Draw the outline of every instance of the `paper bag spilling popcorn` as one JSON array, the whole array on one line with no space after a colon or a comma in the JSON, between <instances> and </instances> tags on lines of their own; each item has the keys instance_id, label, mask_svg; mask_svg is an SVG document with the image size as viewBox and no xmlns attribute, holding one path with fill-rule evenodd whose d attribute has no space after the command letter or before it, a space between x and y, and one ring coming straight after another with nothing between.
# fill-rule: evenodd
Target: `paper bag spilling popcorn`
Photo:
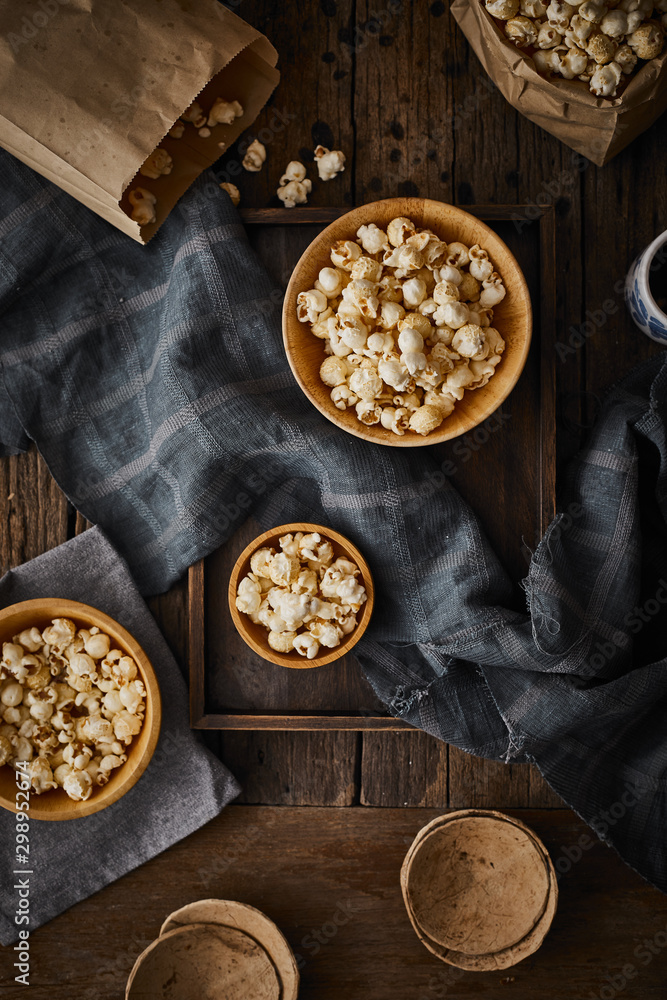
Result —
<instances>
[{"instance_id":1,"label":"paper bag spilling popcorn","mask_svg":"<svg viewBox=\"0 0 667 1000\"><path fill-rule=\"evenodd\" d=\"M510 104L529 119L599 166L603 166L655 121L667 108L667 49L659 56L645 63L631 79L618 98L607 99L595 96L584 81L550 78L540 75L530 55L523 52L505 37L479 0L452 0L451 11L487 73Z\"/></svg>"},{"instance_id":2,"label":"paper bag spilling popcorn","mask_svg":"<svg viewBox=\"0 0 667 1000\"><path fill-rule=\"evenodd\" d=\"M253 122L278 82L277 53L266 38L215 0L32 0L0 6L0 145L139 242L147 243L190 184ZM157 148L163 149L141 174L139 169ZM186 113L195 100L200 109Z\"/></svg>"}]
</instances>

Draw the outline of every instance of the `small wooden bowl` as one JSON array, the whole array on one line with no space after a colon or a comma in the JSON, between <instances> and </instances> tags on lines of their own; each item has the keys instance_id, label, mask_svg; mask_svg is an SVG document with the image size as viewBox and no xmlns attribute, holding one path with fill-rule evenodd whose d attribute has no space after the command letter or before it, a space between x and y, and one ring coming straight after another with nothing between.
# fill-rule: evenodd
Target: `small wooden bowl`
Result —
<instances>
[{"instance_id":1,"label":"small wooden bowl","mask_svg":"<svg viewBox=\"0 0 667 1000\"><path fill-rule=\"evenodd\" d=\"M298 669L311 669L336 661L351 651L367 629L372 613L374 601L374 587L369 567L361 552L344 536L330 528L308 523L290 523L270 530L257 537L244 549L235 564L230 577L228 593L229 608L235 628L249 647L261 657L279 666ZM367 598L360 611L357 626L338 646L309 660L295 651L281 653L272 649L268 642L268 631L263 625L253 623L248 616L238 611L235 603L239 581L250 572L250 558L257 549L264 547L279 549L278 537L300 531L306 533L317 532L332 542L335 558L345 556L356 564L361 572Z\"/></svg>"},{"instance_id":2,"label":"small wooden bowl","mask_svg":"<svg viewBox=\"0 0 667 1000\"><path fill-rule=\"evenodd\" d=\"M326 418L349 433L370 442L396 447L418 447L437 444L465 434L488 418L504 401L515 386L526 362L532 336L532 308L527 284L518 263L504 242L483 222L461 209L448 204L420 198L393 198L360 206L340 217L315 238L296 265L286 291L283 310L283 338L288 360L297 381L308 398ZM500 305L494 308L494 324L507 344L502 359L490 381L484 387L466 392L451 414L436 430L424 437L411 431L399 436L379 425L367 426L360 423L353 408L341 411L335 407L330 397L331 389L322 383L318 372L325 357L324 342L313 335L309 324L298 322L296 311L298 293L312 288L321 268L331 266L330 249L337 240L355 239L358 227L373 222L383 229L394 217L409 217L418 227L429 228L447 242L459 241L469 246L477 243L487 250L496 269L502 276L507 293Z\"/></svg>"},{"instance_id":3,"label":"small wooden bowl","mask_svg":"<svg viewBox=\"0 0 667 1000\"><path fill-rule=\"evenodd\" d=\"M255 1000L282 1000L282 991L279 976L270 956L259 942L235 927L215 924L199 924L194 923L180 926L161 935L138 957L128 979L125 994L126 1000L198 1000L204 997L208 1000L246 1000L251 997Z\"/></svg>"},{"instance_id":4,"label":"small wooden bowl","mask_svg":"<svg viewBox=\"0 0 667 1000\"><path fill-rule=\"evenodd\" d=\"M230 900L206 899L188 904L170 915L164 922L160 930L160 937L180 927L195 924L217 925L233 927L250 936L262 946L269 956L278 974L281 988L281 1000L297 1000L299 981L299 971L293 951L282 933L273 921L263 913L250 905Z\"/></svg>"},{"instance_id":5,"label":"small wooden bowl","mask_svg":"<svg viewBox=\"0 0 667 1000\"><path fill-rule=\"evenodd\" d=\"M140 676L146 689L145 716L141 730L127 749L127 761L112 772L107 785L95 788L87 801L74 801L60 787L38 795L30 793L30 818L42 820L59 820L76 819L96 813L121 798L139 779L148 765L157 744L161 721L161 699L157 679L151 663L139 644L120 624L99 610L82 603L56 598L23 601L0 610L0 646L25 628L35 626L42 630L56 617L70 618L80 629L96 626L111 637L112 645L131 656L137 664ZM16 808L16 774L10 766L1 766L0 771L0 806L14 812L21 811Z\"/></svg>"},{"instance_id":6,"label":"small wooden bowl","mask_svg":"<svg viewBox=\"0 0 667 1000\"><path fill-rule=\"evenodd\" d=\"M406 856L401 871L401 886L410 921L423 944L441 960L466 970L484 971L508 968L532 954L540 947L551 925L557 905L558 891L555 871L545 847L532 831L521 822L501 813L485 810L460 810L435 819L418 833Z\"/></svg>"}]
</instances>

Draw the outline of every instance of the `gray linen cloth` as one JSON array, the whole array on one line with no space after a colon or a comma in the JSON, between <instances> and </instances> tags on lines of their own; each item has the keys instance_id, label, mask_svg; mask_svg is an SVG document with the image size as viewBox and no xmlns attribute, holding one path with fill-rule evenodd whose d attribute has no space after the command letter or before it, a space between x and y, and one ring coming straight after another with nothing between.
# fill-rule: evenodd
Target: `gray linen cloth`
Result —
<instances>
[{"instance_id":1,"label":"gray linen cloth","mask_svg":"<svg viewBox=\"0 0 667 1000\"><path fill-rule=\"evenodd\" d=\"M0 579L0 603L2 607L27 599L56 596L88 603L118 620L140 643L155 669L162 694L162 727L154 756L141 778L119 801L90 816L70 821L30 821L29 853L30 923L31 931L176 843L216 816L241 790L228 770L200 744L189 728L186 687L177 665L145 603L135 587L127 567L99 528L94 528L10 572ZM0 809L0 940L4 946L17 940L19 927L15 923L18 895L14 886L20 876L15 876L15 815Z\"/></svg>"},{"instance_id":2,"label":"gray linen cloth","mask_svg":"<svg viewBox=\"0 0 667 1000\"><path fill-rule=\"evenodd\" d=\"M0 437L8 453L36 440L55 478L78 509L105 529L145 594L165 590L192 562L226 540L251 511L265 528L296 519L328 524L351 538L369 558L378 591L377 611L358 652L367 676L392 713L467 751L490 759L535 762L556 791L637 870L666 892L667 646L667 364L663 354L636 371L612 393L584 454L575 462L563 492L563 510L534 554L525 586L528 604L523 614L511 609L511 582L488 543L481 524L443 476L429 449L393 449L360 442L331 425L305 398L290 373L281 339L279 293L249 246L238 216L209 171L197 180L147 247L139 247L11 157L0 153L0 356L5 393L0 388Z\"/></svg>"}]
</instances>

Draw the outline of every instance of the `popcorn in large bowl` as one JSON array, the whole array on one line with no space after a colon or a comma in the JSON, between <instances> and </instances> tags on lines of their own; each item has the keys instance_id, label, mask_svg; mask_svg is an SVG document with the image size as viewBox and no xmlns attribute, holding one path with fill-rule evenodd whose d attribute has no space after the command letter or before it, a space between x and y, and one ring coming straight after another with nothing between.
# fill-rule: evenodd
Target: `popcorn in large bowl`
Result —
<instances>
[{"instance_id":1,"label":"popcorn in large bowl","mask_svg":"<svg viewBox=\"0 0 667 1000\"><path fill-rule=\"evenodd\" d=\"M28 790L32 818L61 819L87 815L114 801L138 780L153 752L159 731L160 699L155 675L142 649L120 625L93 608L71 601L35 600L1 610L0 614L0 804L17 812L16 785Z\"/></svg>"},{"instance_id":2,"label":"popcorn in large bowl","mask_svg":"<svg viewBox=\"0 0 667 1000\"><path fill-rule=\"evenodd\" d=\"M297 318L309 324L314 335L324 340L327 356L320 368L320 379L331 388L331 398L338 409L354 408L358 420L365 425L380 424L398 436L413 432L426 437L447 419L464 393L486 385L500 362L506 344L499 331L493 327L493 307L505 298L506 289L485 248L477 244L469 247L457 240L447 244L433 230L420 228L406 216L390 220L385 231L374 223L358 227L355 240L338 241L331 249L331 265L321 270L313 288L297 294Z\"/></svg>"},{"instance_id":3,"label":"popcorn in large bowl","mask_svg":"<svg viewBox=\"0 0 667 1000\"><path fill-rule=\"evenodd\" d=\"M503 242L487 226L459 208L421 199L392 199L356 208L328 227L303 254L288 285L283 314L283 334L289 362L302 389L326 417L356 436L379 443L406 447L452 439L476 426L496 409L514 385L524 364L530 341L532 313L526 284L515 260Z\"/></svg>"}]
</instances>

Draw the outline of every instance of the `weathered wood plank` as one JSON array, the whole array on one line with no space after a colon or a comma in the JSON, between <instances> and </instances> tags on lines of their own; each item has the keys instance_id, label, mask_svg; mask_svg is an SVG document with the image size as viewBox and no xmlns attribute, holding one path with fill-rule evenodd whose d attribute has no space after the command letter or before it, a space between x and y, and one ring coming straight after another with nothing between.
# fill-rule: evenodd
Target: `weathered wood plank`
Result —
<instances>
[{"instance_id":1,"label":"weathered wood plank","mask_svg":"<svg viewBox=\"0 0 667 1000\"><path fill-rule=\"evenodd\" d=\"M3 527L0 533L0 567L3 572L43 553L66 540L68 535L68 502L53 480L44 461L33 445L26 454L0 459L0 523Z\"/></svg>"},{"instance_id":2,"label":"weathered wood plank","mask_svg":"<svg viewBox=\"0 0 667 1000\"><path fill-rule=\"evenodd\" d=\"M448 803L448 746L421 731L413 730L401 734L367 733L363 734L363 749L361 763L361 804L367 806L400 807L404 806L445 807Z\"/></svg>"},{"instance_id":3,"label":"weathered wood plank","mask_svg":"<svg viewBox=\"0 0 667 1000\"><path fill-rule=\"evenodd\" d=\"M281 732L225 732L220 734L221 758L244 787L239 802L287 806L309 805L350 806L358 800L357 762L359 758L359 737L357 733Z\"/></svg>"},{"instance_id":4,"label":"weathered wood plank","mask_svg":"<svg viewBox=\"0 0 667 1000\"><path fill-rule=\"evenodd\" d=\"M454 747L449 748L449 803L450 807L509 808L531 807L535 808L562 807L562 801L545 782L536 767L526 764L507 764L474 757Z\"/></svg>"},{"instance_id":5,"label":"weathered wood plank","mask_svg":"<svg viewBox=\"0 0 667 1000\"><path fill-rule=\"evenodd\" d=\"M410 925L401 896L398 873L406 851L419 829L443 810L369 809L276 809L232 805L200 831L31 934L31 1000L118 1000L135 959L157 934L167 914L195 899L211 897L234 899L256 906L276 921L297 955L301 970L300 1000L385 1000L390 995L412 1000L450 995L478 1000L499 1000L509 989L513 1000L607 997L633 965L626 995L634 1000L665 1000L667 898L641 880L614 853L595 840L570 811L515 811L544 841L562 874L558 912L546 941L535 955L508 971L493 973L462 973L438 961L421 945ZM4 999L18 1000L24 988L12 983L9 961L3 967L0 989ZM576 862L578 840L587 845Z\"/></svg>"}]
</instances>

